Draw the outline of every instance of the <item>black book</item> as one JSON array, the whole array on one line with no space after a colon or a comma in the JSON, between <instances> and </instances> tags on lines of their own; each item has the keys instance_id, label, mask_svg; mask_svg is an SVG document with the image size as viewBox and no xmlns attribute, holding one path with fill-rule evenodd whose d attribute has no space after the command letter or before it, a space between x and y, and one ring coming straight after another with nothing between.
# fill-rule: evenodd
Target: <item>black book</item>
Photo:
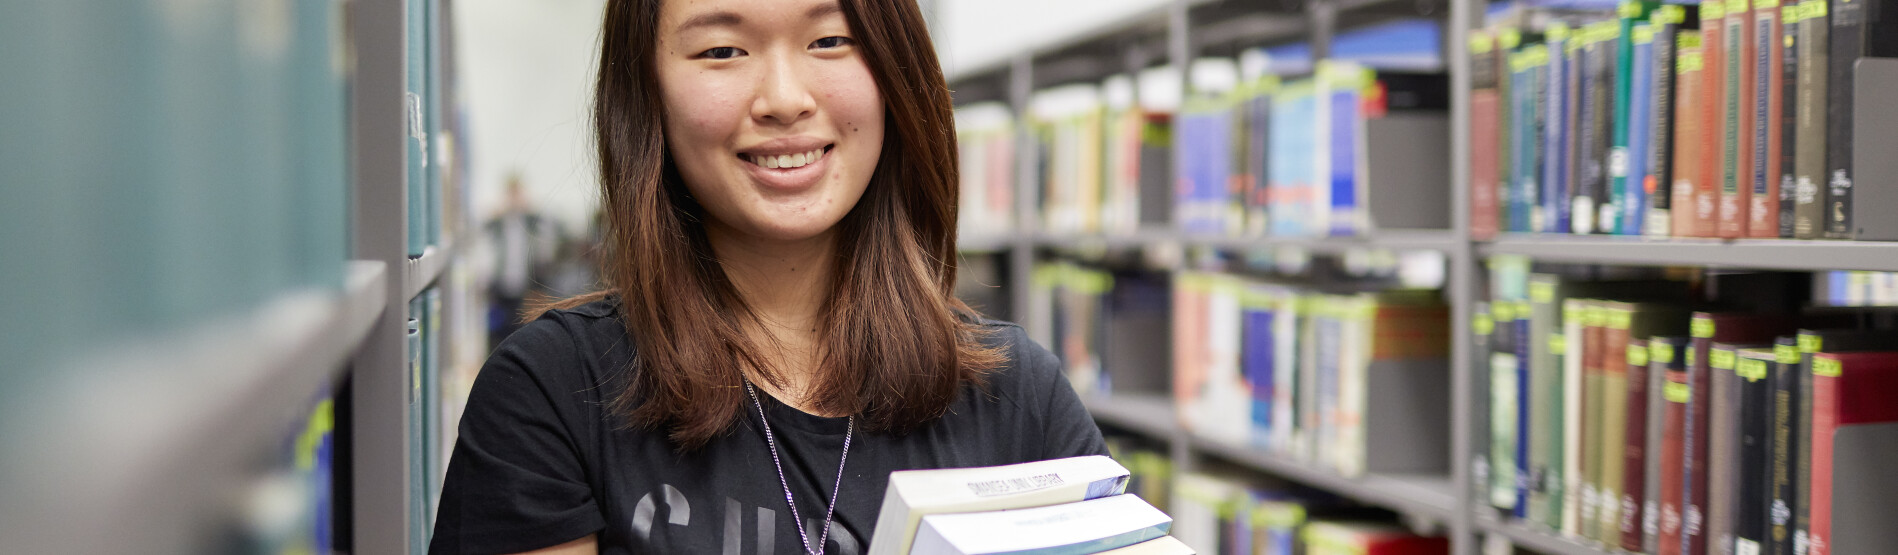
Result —
<instances>
[{"instance_id":1,"label":"black book","mask_svg":"<svg viewBox=\"0 0 1898 555\"><path fill-rule=\"evenodd\" d=\"M1809 239L1821 237L1825 226L1825 189L1827 157L1827 83L1829 32L1828 17L1825 11L1828 0L1800 0L1799 41L1795 46L1798 51L1798 81L1795 101L1797 113L1795 120L1797 143L1795 158L1794 238Z\"/></svg>"},{"instance_id":2,"label":"black book","mask_svg":"<svg viewBox=\"0 0 1898 555\"><path fill-rule=\"evenodd\" d=\"M1847 239L1853 236L1851 217L1854 180L1853 168L1854 86L1855 65L1861 57L1887 57L1898 53L1898 19L1889 12L1898 7L1890 0L1832 0L1830 8L1830 42L1826 115L1828 140L1825 187L1827 191L1823 232L1825 237Z\"/></svg>"},{"instance_id":3,"label":"black book","mask_svg":"<svg viewBox=\"0 0 1898 555\"><path fill-rule=\"evenodd\" d=\"M1777 337L1768 379L1771 384L1771 424L1767 438L1769 462L1767 490L1769 497L1766 508L1768 530L1761 553L1768 555L1793 555L1793 458L1795 437L1803 434L1798 425L1805 420L1794 414L1793 407L1799 384L1797 373L1801 367L1796 336Z\"/></svg>"},{"instance_id":4,"label":"black book","mask_svg":"<svg viewBox=\"0 0 1898 555\"><path fill-rule=\"evenodd\" d=\"M1472 386L1471 394L1472 408L1472 437L1477 441L1472 441L1470 447L1473 458L1470 466L1472 493L1477 499L1488 499L1490 486L1489 452L1491 448L1490 403L1490 370L1491 336L1496 330L1489 303L1480 301L1473 304L1471 317L1472 341L1471 373L1480 378L1471 380Z\"/></svg>"},{"instance_id":5,"label":"black book","mask_svg":"<svg viewBox=\"0 0 1898 555\"><path fill-rule=\"evenodd\" d=\"M1648 173L1643 182L1651 209L1643 227L1646 235L1659 236L1672 235L1670 219L1658 217L1669 212L1671 205L1673 175L1675 114L1676 53L1678 32L1687 21L1697 21L1698 6L1665 5L1656 9L1651 18L1654 34L1652 45L1652 93L1647 167Z\"/></svg>"},{"instance_id":6,"label":"black book","mask_svg":"<svg viewBox=\"0 0 1898 555\"><path fill-rule=\"evenodd\" d=\"M1583 57L1579 120L1581 145L1579 186L1572 187L1571 231L1576 234L1590 234L1608 232L1597 219L1601 205L1609 201L1610 172L1607 164L1612 140L1612 123L1614 111L1614 84L1618 42L1602 35L1616 22L1600 22L1588 26L1584 32Z\"/></svg>"},{"instance_id":7,"label":"black book","mask_svg":"<svg viewBox=\"0 0 1898 555\"><path fill-rule=\"evenodd\" d=\"M1768 533L1768 517L1770 472L1768 439L1773 421L1771 412L1773 388L1770 378L1774 357L1772 349L1742 349L1734 371L1740 380L1739 421L1737 426L1739 451L1736 501L1738 505L1733 530L1735 554L1762 553Z\"/></svg>"},{"instance_id":8,"label":"black book","mask_svg":"<svg viewBox=\"0 0 1898 555\"><path fill-rule=\"evenodd\" d=\"M1792 238L1794 234L1794 215L1795 205L1797 134L1799 49L1796 45L1800 39L1799 19L1802 14L1795 1L1785 1L1781 8L1782 28L1782 131L1780 188L1778 234L1782 238Z\"/></svg>"}]
</instances>

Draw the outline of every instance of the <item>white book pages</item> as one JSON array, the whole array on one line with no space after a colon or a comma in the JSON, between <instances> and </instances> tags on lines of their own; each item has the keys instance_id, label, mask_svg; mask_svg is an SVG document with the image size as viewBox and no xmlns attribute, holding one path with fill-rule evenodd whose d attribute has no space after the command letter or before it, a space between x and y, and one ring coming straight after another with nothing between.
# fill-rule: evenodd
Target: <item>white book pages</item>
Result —
<instances>
[{"instance_id":1,"label":"white book pages","mask_svg":"<svg viewBox=\"0 0 1898 555\"><path fill-rule=\"evenodd\" d=\"M1122 466L1106 456L1087 456L991 467L902 471L892 472L869 550L869 555L898 555L909 553L920 522L926 515L1014 509L1053 505L1117 495L1125 492L1130 473Z\"/></svg>"},{"instance_id":2,"label":"white book pages","mask_svg":"<svg viewBox=\"0 0 1898 555\"><path fill-rule=\"evenodd\" d=\"M1119 495L1099 499L1035 508L988 512L932 515L923 519L910 555L980 555L984 554L1039 555L1091 554L1133 545L1165 535L1173 520L1135 495Z\"/></svg>"}]
</instances>

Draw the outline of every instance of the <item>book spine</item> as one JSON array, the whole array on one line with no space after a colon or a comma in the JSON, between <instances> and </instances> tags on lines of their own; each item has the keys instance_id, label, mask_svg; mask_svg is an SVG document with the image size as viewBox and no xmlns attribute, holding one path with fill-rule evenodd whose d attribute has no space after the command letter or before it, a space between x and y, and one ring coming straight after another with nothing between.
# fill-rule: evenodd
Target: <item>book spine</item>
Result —
<instances>
[{"instance_id":1,"label":"book spine","mask_svg":"<svg viewBox=\"0 0 1898 555\"><path fill-rule=\"evenodd\" d=\"M1531 343L1535 340L1530 331L1532 323L1531 311L1527 303L1517 302L1515 328L1518 340L1515 346L1516 364L1516 394L1517 402L1516 425L1517 435L1515 459L1517 463L1516 481L1514 486L1515 496L1515 517L1525 519L1529 517L1529 494L1535 487L1534 480L1537 475L1532 467L1530 450L1535 431L1531 426L1533 403L1531 384Z\"/></svg>"},{"instance_id":2,"label":"book spine","mask_svg":"<svg viewBox=\"0 0 1898 555\"><path fill-rule=\"evenodd\" d=\"M1742 387L1737 373L1738 349L1731 345L1718 343L1709 351L1711 411L1708 430L1709 456L1707 462L1707 501L1704 507L1703 535L1707 543L1707 555L1723 555L1732 553L1739 507L1742 502L1739 491L1742 460L1741 433Z\"/></svg>"},{"instance_id":3,"label":"book spine","mask_svg":"<svg viewBox=\"0 0 1898 555\"><path fill-rule=\"evenodd\" d=\"M1654 25L1646 21L1635 23L1631 31L1632 68L1628 72L1630 82L1626 123L1627 145L1623 157L1626 165L1624 182L1616 189L1622 192L1621 200L1615 202L1618 210L1618 233L1625 235L1642 235L1648 199L1645 183L1648 171L1650 131L1653 101Z\"/></svg>"},{"instance_id":4,"label":"book spine","mask_svg":"<svg viewBox=\"0 0 1898 555\"><path fill-rule=\"evenodd\" d=\"M1488 499L1490 483L1490 449L1493 442L1490 414L1490 391L1492 379L1474 379L1470 398L1474 401L1470 413L1477 416L1472 419L1471 468L1472 496L1476 499ZM1471 315L1472 337L1471 352L1475 354L1470 370L1472 376L1487 376L1489 372L1492 337L1498 327L1491 313L1491 303L1478 301L1472 304Z\"/></svg>"},{"instance_id":5,"label":"book spine","mask_svg":"<svg viewBox=\"0 0 1898 555\"><path fill-rule=\"evenodd\" d=\"M1810 527L1813 457L1813 433L1812 424L1815 418L1814 393L1814 357L1821 345L1823 339L1819 335L1802 331L1797 337L1796 342L1800 359L1799 365L1794 371L1793 413L1798 427L1793 437L1793 542L1795 555L1806 555L1810 553Z\"/></svg>"},{"instance_id":6,"label":"book spine","mask_svg":"<svg viewBox=\"0 0 1898 555\"><path fill-rule=\"evenodd\" d=\"M1684 357L1690 352L1688 341L1671 339L1667 346L1673 350L1674 359L1668 362L1662 393L1664 404L1663 437L1660 454L1660 508L1657 545L1652 552L1661 555L1679 555L1683 550L1684 495L1686 490L1684 479L1687 443L1685 435L1688 418L1688 406L1692 393Z\"/></svg>"},{"instance_id":7,"label":"book spine","mask_svg":"<svg viewBox=\"0 0 1898 555\"><path fill-rule=\"evenodd\" d=\"M1614 20L1590 24L1584 32L1587 37L1584 46L1585 81L1582 85L1581 138L1583 142L1581 161L1582 182L1572 198L1571 214L1571 231L1576 234L1591 234L1609 231L1600 217L1603 209L1612 210L1609 194L1613 180L1611 153L1614 146L1614 129L1618 27Z\"/></svg>"},{"instance_id":8,"label":"book spine","mask_svg":"<svg viewBox=\"0 0 1898 555\"><path fill-rule=\"evenodd\" d=\"M1811 358L1812 407L1810 433L1810 472L1808 546L1808 555L1827 555L1831 553L1834 450L1834 437L1839 425L1842 369L1838 359L1824 354L1817 354Z\"/></svg>"},{"instance_id":9,"label":"book spine","mask_svg":"<svg viewBox=\"0 0 1898 555\"><path fill-rule=\"evenodd\" d=\"M1527 188L1537 167L1534 143L1536 117L1531 112L1534 105L1533 44L1512 55L1512 115L1509 145L1512 150L1511 163L1511 174L1508 181L1508 230L1516 232L1533 232L1532 212L1536 194Z\"/></svg>"},{"instance_id":10,"label":"book spine","mask_svg":"<svg viewBox=\"0 0 1898 555\"><path fill-rule=\"evenodd\" d=\"M1570 37L1569 27L1558 22L1550 25L1545 35L1546 43L1545 51L1548 62L1546 85L1543 90L1545 102L1543 149L1544 156L1541 182L1540 207L1541 220L1535 228L1539 232L1559 233L1567 230L1567 177L1569 161L1565 147L1572 129L1566 116L1572 99L1566 94L1571 73L1577 71L1565 54Z\"/></svg>"},{"instance_id":11,"label":"book spine","mask_svg":"<svg viewBox=\"0 0 1898 555\"><path fill-rule=\"evenodd\" d=\"M1718 208L1722 189L1726 186L1725 173L1727 158L1725 154L1727 128L1725 115L1727 103L1726 60L1726 43L1728 31L1724 26L1725 0L1704 0L1701 5L1702 40L1705 65L1702 75L1703 91L1708 100L1701 107L1701 139L1696 142L1702 150L1699 172L1700 178L1694 196L1695 226L1689 235L1695 237L1717 237L1720 212Z\"/></svg>"},{"instance_id":12,"label":"book spine","mask_svg":"<svg viewBox=\"0 0 1898 555\"><path fill-rule=\"evenodd\" d=\"M1781 20L1778 0L1754 0L1753 59L1753 89L1752 192L1748 209L1748 236L1756 238L1777 238L1779 234L1779 201L1782 123L1782 86L1783 56Z\"/></svg>"},{"instance_id":13,"label":"book spine","mask_svg":"<svg viewBox=\"0 0 1898 555\"><path fill-rule=\"evenodd\" d=\"M1646 513L1647 480L1651 478L1646 472L1648 458L1655 455L1648 451L1649 441L1649 397L1660 392L1650 392L1650 366L1651 352L1648 340L1639 338L1628 341L1626 355L1627 403L1625 439L1618 542L1609 542L1632 552L1643 552L1646 538L1643 525Z\"/></svg>"},{"instance_id":14,"label":"book spine","mask_svg":"<svg viewBox=\"0 0 1898 555\"><path fill-rule=\"evenodd\" d=\"M1693 236L1699 227L1696 205L1704 150L1702 137L1703 107L1706 101L1703 94L1705 58L1702 35L1699 30L1684 29L1678 32L1676 40L1676 98L1674 114L1672 181L1668 210L1662 215L1670 219L1670 235L1680 237Z\"/></svg>"},{"instance_id":15,"label":"book spine","mask_svg":"<svg viewBox=\"0 0 1898 555\"><path fill-rule=\"evenodd\" d=\"M1691 344L1686 356L1690 387L1694 394L1690 397L1684 435L1683 468L1684 509L1682 528L1684 554L1691 555L1706 555L1707 551L1704 525L1708 500L1708 487L1709 425L1712 412L1709 406L1712 399L1712 369L1708 362L1711 350L1714 324L1711 319L1696 315L1693 321Z\"/></svg>"},{"instance_id":16,"label":"book spine","mask_svg":"<svg viewBox=\"0 0 1898 555\"><path fill-rule=\"evenodd\" d=\"M1496 54L1498 111L1497 128L1497 169L1494 195L1498 204L1498 229L1508 231L1522 231L1513 227L1515 217L1512 193L1512 186L1517 152L1514 141L1517 103L1515 95L1517 87L1514 77L1513 56L1521 41L1520 31L1513 28L1502 28L1497 34Z\"/></svg>"},{"instance_id":17,"label":"book spine","mask_svg":"<svg viewBox=\"0 0 1898 555\"><path fill-rule=\"evenodd\" d=\"M1600 416L1596 421L1601 427L1599 487L1598 528L1593 537L1607 545L1617 545L1621 538L1622 487L1625 477L1625 450L1627 438L1629 364L1628 359L1633 310L1624 306L1610 306L1604 309L1605 323L1601 360L1602 370Z\"/></svg>"},{"instance_id":18,"label":"book spine","mask_svg":"<svg viewBox=\"0 0 1898 555\"><path fill-rule=\"evenodd\" d=\"M1739 430L1740 448L1736 518L1734 526L1734 553L1760 554L1765 552L1769 518L1771 466L1769 441L1773 419L1772 410L1773 387L1771 377L1772 351L1763 349L1749 349L1742 352L1735 371L1741 385Z\"/></svg>"},{"instance_id":19,"label":"book spine","mask_svg":"<svg viewBox=\"0 0 1898 555\"><path fill-rule=\"evenodd\" d=\"M1889 2L1879 2L1835 0L1830 5L1830 43L1826 113L1828 142L1824 238L1852 239L1852 201L1855 178L1853 163L1855 116L1854 79L1857 61L1868 55L1891 55L1889 47L1867 47L1873 44L1886 45L1895 39L1876 35L1893 31L1889 24L1879 25L1867 11L1889 6Z\"/></svg>"},{"instance_id":20,"label":"book spine","mask_svg":"<svg viewBox=\"0 0 1898 555\"><path fill-rule=\"evenodd\" d=\"M1608 58L1614 74L1612 91L1613 105L1610 111L1610 144L1607 152L1608 178L1608 190L1598 216L1598 233L1623 234L1622 207L1628 202L1627 191L1629 173L1632 168L1629 152L1631 138L1630 127L1632 115L1630 97L1633 92L1633 72L1636 68L1634 57L1634 31L1636 24L1646 18L1647 6L1639 0L1623 0L1619 5L1619 9L1613 55Z\"/></svg>"},{"instance_id":21,"label":"book spine","mask_svg":"<svg viewBox=\"0 0 1898 555\"><path fill-rule=\"evenodd\" d=\"M1517 413L1517 399L1515 347L1514 302L1506 300L1493 301L1491 309L1496 323L1496 334L1492 339L1489 365L1490 409L1489 413L1491 437L1489 460L1491 472L1488 498L1492 506L1513 513L1515 500L1515 476L1517 465L1514 457L1518 432L1515 428Z\"/></svg>"},{"instance_id":22,"label":"book spine","mask_svg":"<svg viewBox=\"0 0 1898 555\"><path fill-rule=\"evenodd\" d=\"M1825 225L1825 179L1828 147L1827 78L1830 42L1826 0L1805 0L1800 3L1798 80L1796 124L1797 128L1793 232L1796 239L1813 239L1822 236Z\"/></svg>"},{"instance_id":23,"label":"book spine","mask_svg":"<svg viewBox=\"0 0 1898 555\"><path fill-rule=\"evenodd\" d=\"M1586 143L1582 139L1586 122L1583 118L1586 84L1591 81L1586 63L1583 35L1578 32L1570 37L1565 46L1564 53L1567 74L1563 85L1566 102L1564 117L1565 130L1561 154L1565 157L1562 195L1554 199L1558 212L1550 228L1553 233L1572 232L1576 216L1573 212L1574 199L1583 184L1586 161Z\"/></svg>"},{"instance_id":24,"label":"book spine","mask_svg":"<svg viewBox=\"0 0 1898 555\"><path fill-rule=\"evenodd\" d=\"M1766 510L1769 517L1768 555L1795 555L1793 512L1794 501L1793 464L1796 437L1803 434L1798 430L1803 417L1794 411L1794 399L1798 396L1799 386L1798 373L1802 367L1795 337L1782 337L1776 342L1771 376L1772 388L1772 424L1768 438L1771 465L1769 490L1771 497Z\"/></svg>"},{"instance_id":25,"label":"book spine","mask_svg":"<svg viewBox=\"0 0 1898 555\"><path fill-rule=\"evenodd\" d=\"M1794 217L1798 126L1799 54L1800 29L1799 20L1802 13L1797 4L1797 0L1785 0L1780 9L1782 34L1781 87L1781 130L1778 140L1780 144L1780 165L1777 221L1779 238L1792 238L1794 234Z\"/></svg>"},{"instance_id":26,"label":"book spine","mask_svg":"<svg viewBox=\"0 0 1898 555\"><path fill-rule=\"evenodd\" d=\"M1530 520L1559 525L1559 519L1553 516L1559 506L1560 458L1560 377L1559 366L1560 346L1558 293L1560 278L1553 275L1537 274L1531 276L1529 284L1530 310L1530 389L1529 408L1532 416L1528 429L1529 448Z\"/></svg>"},{"instance_id":27,"label":"book spine","mask_svg":"<svg viewBox=\"0 0 1898 555\"><path fill-rule=\"evenodd\" d=\"M1498 158L1498 103L1496 83L1497 69L1494 64L1496 51L1494 38L1485 30L1472 31L1469 43L1471 62L1470 125L1471 140L1470 167L1471 182L1470 186L1471 210L1470 231L1472 238L1480 240L1493 239L1498 231L1498 207L1496 195L1496 186Z\"/></svg>"},{"instance_id":28,"label":"book spine","mask_svg":"<svg viewBox=\"0 0 1898 555\"><path fill-rule=\"evenodd\" d=\"M1583 334L1582 453L1582 502L1580 524L1582 537L1595 538L1598 534L1601 499L1603 415L1603 365L1605 337L1605 311L1599 302L1591 301L1585 309Z\"/></svg>"},{"instance_id":29,"label":"book spine","mask_svg":"<svg viewBox=\"0 0 1898 555\"><path fill-rule=\"evenodd\" d=\"M1677 5L1664 5L1657 9L1654 19L1656 32L1653 38L1652 91L1647 172L1642 184L1648 201L1643 227L1644 235L1662 237L1672 234L1672 226L1670 218L1674 154L1675 113L1677 41L1679 28L1685 18L1685 7Z\"/></svg>"},{"instance_id":30,"label":"book spine","mask_svg":"<svg viewBox=\"0 0 1898 555\"><path fill-rule=\"evenodd\" d=\"M1748 235L1750 197L1753 191L1754 91L1753 21L1747 0L1728 0L1723 28L1723 120L1721 172L1722 184L1719 199L1719 222L1716 228L1717 236L1724 238L1738 238Z\"/></svg>"},{"instance_id":31,"label":"book spine","mask_svg":"<svg viewBox=\"0 0 1898 555\"><path fill-rule=\"evenodd\" d=\"M1566 535L1576 536L1580 535L1584 476L1583 435L1583 406L1585 317L1587 303L1581 299L1562 299L1562 339L1563 343L1562 374L1562 450L1561 455L1562 489L1560 530Z\"/></svg>"}]
</instances>

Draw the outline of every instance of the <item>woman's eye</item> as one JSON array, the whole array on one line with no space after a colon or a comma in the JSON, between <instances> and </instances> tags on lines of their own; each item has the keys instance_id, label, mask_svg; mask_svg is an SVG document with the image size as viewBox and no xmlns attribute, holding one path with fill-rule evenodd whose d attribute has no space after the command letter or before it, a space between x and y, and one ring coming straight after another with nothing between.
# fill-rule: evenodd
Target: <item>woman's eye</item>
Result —
<instances>
[{"instance_id":1,"label":"woman's eye","mask_svg":"<svg viewBox=\"0 0 1898 555\"><path fill-rule=\"evenodd\" d=\"M850 38L838 36L833 36L820 39L813 42L811 47L818 49L826 49L843 47L852 43Z\"/></svg>"},{"instance_id":2,"label":"woman's eye","mask_svg":"<svg viewBox=\"0 0 1898 555\"><path fill-rule=\"evenodd\" d=\"M737 57L744 52L736 47L717 47L705 51L699 54L698 57L712 59L729 59Z\"/></svg>"}]
</instances>

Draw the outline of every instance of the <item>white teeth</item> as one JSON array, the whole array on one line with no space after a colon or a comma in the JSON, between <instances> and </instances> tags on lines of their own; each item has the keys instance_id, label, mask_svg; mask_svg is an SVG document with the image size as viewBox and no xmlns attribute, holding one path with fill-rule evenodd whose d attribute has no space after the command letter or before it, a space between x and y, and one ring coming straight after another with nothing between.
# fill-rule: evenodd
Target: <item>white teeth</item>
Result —
<instances>
[{"instance_id":1,"label":"white teeth","mask_svg":"<svg viewBox=\"0 0 1898 555\"><path fill-rule=\"evenodd\" d=\"M788 155L774 156L751 156L750 160L756 164L769 169L789 169L801 167L817 162L823 157L824 150L820 148L807 152Z\"/></svg>"}]
</instances>

